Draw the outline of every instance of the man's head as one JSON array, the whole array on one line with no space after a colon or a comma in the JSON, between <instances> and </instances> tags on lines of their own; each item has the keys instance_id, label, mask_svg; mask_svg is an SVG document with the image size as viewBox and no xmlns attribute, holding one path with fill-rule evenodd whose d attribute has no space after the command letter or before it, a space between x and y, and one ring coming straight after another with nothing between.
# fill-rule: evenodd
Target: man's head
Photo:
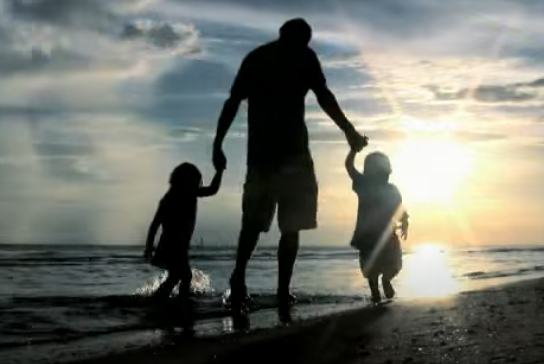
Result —
<instances>
[{"instance_id":1,"label":"man's head","mask_svg":"<svg viewBox=\"0 0 544 364\"><path fill-rule=\"evenodd\" d=\"M280 42L289 46L299 48L306 47L310 41L312 36L312 30L310 26L304 19L300 18L296 18L286 21L280 28L279 32L280 36L279 38Z\"/></svg>"}]
</instances>

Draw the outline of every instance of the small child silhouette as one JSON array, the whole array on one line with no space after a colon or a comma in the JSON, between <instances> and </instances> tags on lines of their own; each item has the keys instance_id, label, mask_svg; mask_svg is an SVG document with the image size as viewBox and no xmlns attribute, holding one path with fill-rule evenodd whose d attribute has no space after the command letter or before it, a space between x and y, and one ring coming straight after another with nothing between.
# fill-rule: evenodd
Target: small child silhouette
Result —
<instances>
[{"instance_id":1,"label":"small child silhouette","mask_svg":"<svg viewBox=\"0 0 544 364\"><path fill-rule=\"evenodd\" d=\"M408 215L404 209L401 195L397 187L389 182L389 177L392 171L389 159L386 155L380 152L374 152L367 155L364 162L364 171L360 174L354 167L355 152L351 150L348 155L345 162L346 169L353 182L353 189L359 199L357 222L351 243L351 246L358 250L361 270L363 275L368 281L371 291L373 303L379 303L381 299L378 283L379 276L382 275L382 285L386 298L393 298L395 294L391 281L399 272L402 267L402 253L397 230L400 224L401 238L406 239L408 228Z\"/></svg>"},{"instance_id":2,"label":"small child silhouette","mask_svg":"<svg viewBox=\"0 0 544 364\"><path fill-rule=\"evenodd\" d=\"M185 297L189 295L192 276L188 252L195 225L197 213L197 198L215 195L220 187L224 166L218 169L209 187L202 187L202 175L195 165L188 163L183 163L174 169L170 177L170 188L160 202L158 208L149 228L144 256L152 265L168 270L168 276L155 293L156 298L168 298L176 285L181 281L179 290L180 296ZM154 255L154 240L159 226L163 227L158 245Z\"/></svg>"}]
</instances>

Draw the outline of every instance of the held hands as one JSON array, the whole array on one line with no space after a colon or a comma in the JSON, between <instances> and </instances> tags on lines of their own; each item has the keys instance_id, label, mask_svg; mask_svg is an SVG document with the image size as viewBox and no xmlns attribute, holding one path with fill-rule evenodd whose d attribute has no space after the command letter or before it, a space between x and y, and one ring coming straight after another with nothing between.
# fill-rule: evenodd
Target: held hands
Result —
<instances>
[{"instance_id":1,"label":"held hands","mask_svg":"<svg viewBox=\"0 0 544 364\"><path fill-rule=\"evenodd\" d=\"M360 152L362 149L368 145L368 137L364 136L360 134L353 128L347 130L346 133L346 138L351 149L352 150L356 152Z\"/></svg>"},{"instance_id":2,"label":"held hands","mask_svg":"<svg viewBox=\"0 0 544 364\"><path fill-rule=\"evenodd\" d=\"M227 162L226 157L224 153L220 147L214 147L213 154L213 158L212 156L214 168L218 171L222 171L226 169L226 166Z\"/></svg>"}]
</instances>

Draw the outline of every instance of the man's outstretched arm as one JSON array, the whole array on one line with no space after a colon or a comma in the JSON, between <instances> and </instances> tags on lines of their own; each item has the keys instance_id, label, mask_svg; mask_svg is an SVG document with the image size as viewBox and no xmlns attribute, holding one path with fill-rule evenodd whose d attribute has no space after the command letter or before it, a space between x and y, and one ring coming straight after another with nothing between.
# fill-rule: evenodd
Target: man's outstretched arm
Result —
<instances>
[{"instance_id":1,"label":"man's outstretched arm","mask_svg":"<svg viewBox=\"0 0 544 364\"><path fill-rule=\"evenodd\" d=\"M225 102L222 109L218 122L216 134L213 147L213 163L216 170L221 170L226 168L226 158L222 150L222 145L225 137L238 111L241 101L248 97L249 79L250 81L251 58L249 54L242 62L242 63L231 88L229 97Z\"/></svg>"},{"instance_id":2,"label":"man's outstretched arm","mask_svg":"<svg viewBox=\"0 0 544 364\"><path fill-rule=\"evenodd\" d=\"M348 129L353 129L353 127L344 114L339 105L334 95L328 87L324 86L314 91L316 95L318 102L320 106L326 113L339 127L343 132L348 132Z\"/></svg>"},{"instance_id":3,"label":"man's outstretched arm","mask_svg":"<svg viewBox=\"0 0 544 364\"><path fill-rule=\"evenodd\" d=\"M324 85L316 89L314 89L319 105L325 112L338 126L344 133L351 148L356 151L359 151L367 145L367 137L362 136L357 132L353 126L348 120L341 109L334 95L326 85Z\"/></svg>"},{"instance_id":4,"label":"man's outstretched arm","mask_svg":"<svg viewBox=\"0 0 544 364\"><path fill-rule=\"evenodd\" d=\"M226 158L222 150L223 141L236 115L240 104L242 99L231 96L225 102L223 107L219 118L217 127L216 134L213 146L213 163L216 169L222 169L226 164Z\"/></svg>"}]
</instances>

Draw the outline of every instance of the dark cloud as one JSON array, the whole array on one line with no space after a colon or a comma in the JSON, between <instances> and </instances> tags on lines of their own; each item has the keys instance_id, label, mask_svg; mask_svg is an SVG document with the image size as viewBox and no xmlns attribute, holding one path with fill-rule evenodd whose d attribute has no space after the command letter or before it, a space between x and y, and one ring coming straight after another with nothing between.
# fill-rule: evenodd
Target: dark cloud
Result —
<instances>
[{"instance_id":1,"label":"dark cloud","mask_svg":"<svg viewBox=\"0 0 544 364\"><path fill-rule=\"evenodd\" d=\"M124 40L137 40L144 39L146 42L159 48L174 48L180 44L190 36L196 36L197 34L196 30L189 26L176 26L166 23L158 23L140 22L142 23L133 22L125 24L119 37ZM200 51L200 47L196 46L189 53L196 53Z\"/></svg>"},{"instance_id":2,"label":"dark cloud","mask_svg":"<svg viewBox=\"0 0 544 364\"><path fill-rule=\"evenodd\" d=\"M537 89L544 86L544 77L530 82L515 83L502 85L481 85L473 89L465 88L454 90L443 90L440 86L434 85L429 85L423 86L434 94L435 99L443 101L450 100L473 99L477 101L490 103L511 102L523 102L537 99L541 96Z\"/></svg>"},{"instance_id":3,"label":"dark cloud","mask_svg":"<svg viewBox=\"0 0 544 364\"><path fill-rule=\"evenodd\" d=\"M137 39L144 36L145 34L144 30L142 30L138 25L131 23L129 23L124 26L120 36L123 39L130 40Z\"/></svg>"},{"instance_id":4,"label":"dark cloud","mask_svg":"<svg viewBox=\"0 0 544 364\"><path fill-rule=\"evenodd\" d=\"M174 30L172 26L168 24L162 24L152 27L148 32L148 36L152 44L153 44L159 47L168 48L172 47L178 44L184 37Z\"/></svg>"}]
</instances>

